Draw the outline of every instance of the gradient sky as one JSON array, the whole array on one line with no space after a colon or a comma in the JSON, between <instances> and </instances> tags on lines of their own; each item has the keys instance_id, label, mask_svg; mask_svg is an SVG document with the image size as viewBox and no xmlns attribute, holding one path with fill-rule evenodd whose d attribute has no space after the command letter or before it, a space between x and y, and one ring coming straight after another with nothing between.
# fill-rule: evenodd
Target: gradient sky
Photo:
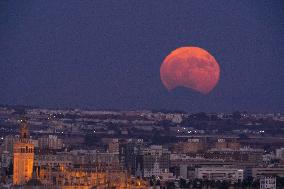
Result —
<instances>
[{"instance_id":1,"label":"gradient sky","mask_svg":"<svg viewBox=\"0 0 284 189\"><path fill-rule=\"evenodd\" d=\"M19 1L0 1L0 104L41 106L42 107L64 107L102 109L155 109L184 110L192 112L201 111L227 111L242 110L261 112L273 111L284 112L284 1L280 0L266 1L204 1L200 0L188 1L167 1L163 0L149 1L104 0L100 1L47 0ZM219 83L215 89L208 95L203 95L189 89L179 88L170 93L165 89L161 82L159 72L161 62L171 51L181 46L196 46L206 49L216 58L221 68L221 75Z\"/></svg>"}]
</instances>

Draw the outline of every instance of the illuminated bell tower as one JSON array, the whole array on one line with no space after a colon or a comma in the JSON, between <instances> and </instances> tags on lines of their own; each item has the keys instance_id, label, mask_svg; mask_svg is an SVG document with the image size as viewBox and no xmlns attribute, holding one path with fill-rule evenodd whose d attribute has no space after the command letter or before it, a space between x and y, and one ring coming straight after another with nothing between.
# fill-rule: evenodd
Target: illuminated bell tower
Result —
<instances>
[{"instance_id":1,"label":"illuminated bell tower","mask_svg":"<svg viewBox=\"0 0 284 189\"><path fill-rule=\"evenodd\" d=\"M20 132L20 136L19 141L14 144L13 155L13 184L16 185L22 185L32 178L33 167L34 159L34 144L32 144L29 138L28 126L26 120L21 120Z\"/></svg>"},{"instance_id":2,"label":"illuminated bell tower","mask_svg":"<svg viewBox=\"0 0 284 189\"><path fill-rule=\"evenodd\" d=\"M26 120L21 120L20 133L20 140L24 141L22 140L28 140L29 135L28 131L28 127L27 122Z\"/></svg>"}]
</instances>

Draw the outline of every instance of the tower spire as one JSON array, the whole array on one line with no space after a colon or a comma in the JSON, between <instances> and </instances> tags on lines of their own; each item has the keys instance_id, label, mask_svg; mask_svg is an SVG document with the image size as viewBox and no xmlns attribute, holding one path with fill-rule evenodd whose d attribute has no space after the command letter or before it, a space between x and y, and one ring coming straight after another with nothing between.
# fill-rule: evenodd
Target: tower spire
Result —
<instances>
[{"instance_id":1,"label":"tower spire","mask_svg":"<svg viewBox=\"0 0 284 189\"><path fill-rule=\"evenodd\" d=\"M26 120L22 119L24 120L21 120L19 132L20 136L19 141L15 142L13 146L13 184L16 185L21 185L26 183L31 179L33 175L34 155L34 145L29 139L28 125Z\"/></svg>"},{"instance_id":2,"label":"tower spire","mask_svg":"<svg viewBox=\"0 0 284 189\"><path fill-rule=\"evenodd\" d=\"M29 139L29 135L28 128L27 120L26 119L22 119L20 125L20 140L25 140Z\"/></svg>"}]
</instances>

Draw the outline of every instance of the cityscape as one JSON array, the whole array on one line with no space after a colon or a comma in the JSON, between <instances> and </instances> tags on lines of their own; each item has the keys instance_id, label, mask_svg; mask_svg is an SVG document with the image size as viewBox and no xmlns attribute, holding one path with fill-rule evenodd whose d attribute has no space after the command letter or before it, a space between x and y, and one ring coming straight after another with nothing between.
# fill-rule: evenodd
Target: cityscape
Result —
<instances>
[{"instance_id":1,"label":"cityscape","mask_svg":"<svg viewBox=\"0 0 284 189\"><path fill-rule=\"evenodd\" d=\"M279 113L250 113L244 112L222 113L196 113L157 111L96 111L76 109L47 109L17 106L0 106L1 136L1 188L8 188L125 188L260 188L263 182L267 185L284 187L284 115Z\"/></svg>"},{"instance_id":2,"label":"cityscape","mask_svg":"<svg viewBox=\"0 0 284 189\"><path fill-rule=\"evenodd\" d=\"M0 0L0 189L284 189L284 4L284 0L241 0L235 1L215 0L47 0Z\"/></svg>"}]
</instances>

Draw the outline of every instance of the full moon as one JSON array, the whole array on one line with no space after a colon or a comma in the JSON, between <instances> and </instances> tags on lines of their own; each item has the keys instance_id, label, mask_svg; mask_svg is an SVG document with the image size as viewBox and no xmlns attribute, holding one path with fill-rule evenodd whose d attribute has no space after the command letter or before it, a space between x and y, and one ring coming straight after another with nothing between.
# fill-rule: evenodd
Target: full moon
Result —
<instances>
[{"instance_id":1,"label":"full moon","mask_svg":"<svg viewBox=\"0 0 284 189\"><path fill-rule=\"evenodd\" d=\"M160 75L163 85L170 91L178 87L184 87L192 89L203 94L207 94L214 89L217 84L219 80L220 72L220 67L215 59L210 53L203 49L198 47L181 47L171 52L171 53L166 57L161 65L160 70Z\"/></svg>"}]
</instances>

